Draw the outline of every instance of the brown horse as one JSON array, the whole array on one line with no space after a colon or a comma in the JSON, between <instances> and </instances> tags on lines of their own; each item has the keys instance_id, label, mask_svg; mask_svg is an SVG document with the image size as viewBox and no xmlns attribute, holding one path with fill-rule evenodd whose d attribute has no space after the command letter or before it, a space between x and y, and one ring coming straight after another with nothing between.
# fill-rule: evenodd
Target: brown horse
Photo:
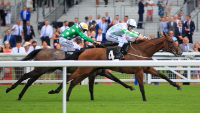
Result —
<instances>
[{"instance_id":1,"label":"brown horse","mask_svg":"<svg viewBox=\"0 0 200 113\"><path fill-rule=\"evenodd\" d=\"M152 40L147 40L143 42L136 44L130 43L128 51L128 54L123 57L127 60L152 60L152 58L153 54L161 49L164 49L172 53L176 56L178 56L182 54L182 52L179 47L177 47L172 39L166 34L165 33L165 37L160 38ZM129 74L136 74L138 80L141 93L142 93L143 101L146 101L145 93L144 88L143 81L143 77L144 73L150 73L150 74L158 76L168 81L168 82L179 90L182 90L182 88L175 83L173 82L163 74L159 72L152 67L122 67L122 73L123 72ZM75 79L73 86L67 90L71 92L73 87L75 87L75 85L84 79L89 76L93 73L98 69L100 68L103 69L110 69L119 72L121 71L119 68L120 67L78 67L78 69L72 74L68 80L69 81L73 79ZM92 49L88 49L81 53L78 59L79 60L107 60L106 52L106 48L96 48ZM70 95L66 95L68 96L67 99L68 101Z\"/></svg>"}]
</instances>

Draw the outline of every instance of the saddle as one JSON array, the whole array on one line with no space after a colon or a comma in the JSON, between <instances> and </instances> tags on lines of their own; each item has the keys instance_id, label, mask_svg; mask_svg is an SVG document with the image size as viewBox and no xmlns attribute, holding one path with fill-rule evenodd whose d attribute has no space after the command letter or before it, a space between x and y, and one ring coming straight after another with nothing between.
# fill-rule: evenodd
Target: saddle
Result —
<instances>
[{"instance_id":1,"label":"saddle","mask_svg":"<svg viewBox=\"0 0 200 113\"><path fill-rule=\"evenodd\" d=\"M65 54L65 58L73 54L75 51L66 51Z\"/></svg>"}]
</instances>

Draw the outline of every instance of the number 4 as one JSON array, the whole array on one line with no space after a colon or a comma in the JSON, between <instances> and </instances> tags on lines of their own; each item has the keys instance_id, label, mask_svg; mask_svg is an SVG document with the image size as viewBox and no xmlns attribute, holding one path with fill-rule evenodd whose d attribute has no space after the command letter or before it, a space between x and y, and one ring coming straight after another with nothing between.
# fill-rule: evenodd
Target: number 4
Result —
<instances>
[{"instance_id":1,"label":"number 4","mask_svg":"<svg viewBox=\"0 0 200 113\"><path fill-rule=\"evenodd\" d=\"M110 59L114 60L114 57L113 50L112 50L109 52L108 59Z\"/></svg>"}]
</instances>

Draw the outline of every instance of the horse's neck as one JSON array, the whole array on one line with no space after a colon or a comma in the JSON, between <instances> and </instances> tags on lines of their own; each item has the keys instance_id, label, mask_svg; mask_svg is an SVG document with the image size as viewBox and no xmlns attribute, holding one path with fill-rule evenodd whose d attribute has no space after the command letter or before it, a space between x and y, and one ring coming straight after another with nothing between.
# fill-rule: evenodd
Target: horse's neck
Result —
<instances>
[{"instance_id":1,"label":"horse's neck","mask_svg":"<svg viewBox=\"0 0 200 113\"><path fill-rule=\"evenodd\" d=\"M148 42L144 42L142 45L142 42L140 46L137 47L145 54L146 54L147 57L152 57L154 53L155 53L160 50L163 46L163 44L165 40L165 38L163 37L161 38L156 39L152 40L149 40L153 43ZM154 44L156 45L153 45Z\"/></svg>"}]
</instances>

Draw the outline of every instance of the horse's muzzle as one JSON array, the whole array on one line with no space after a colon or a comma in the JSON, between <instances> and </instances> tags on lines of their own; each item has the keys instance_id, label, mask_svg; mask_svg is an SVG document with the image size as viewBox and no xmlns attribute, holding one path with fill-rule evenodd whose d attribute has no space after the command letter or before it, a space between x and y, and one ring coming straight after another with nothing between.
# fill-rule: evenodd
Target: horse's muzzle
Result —
<instances>
[{"instance_id":1,"label":"horse's muzzle","mask_svg":"<svg viewBox=\"0 0 200 113\"><path fill-rule=\"evenodd\" d=\"M180 56L184 53L182 51L178 51L177 54L177 56Z\"/></svg>"}]
</instances>

